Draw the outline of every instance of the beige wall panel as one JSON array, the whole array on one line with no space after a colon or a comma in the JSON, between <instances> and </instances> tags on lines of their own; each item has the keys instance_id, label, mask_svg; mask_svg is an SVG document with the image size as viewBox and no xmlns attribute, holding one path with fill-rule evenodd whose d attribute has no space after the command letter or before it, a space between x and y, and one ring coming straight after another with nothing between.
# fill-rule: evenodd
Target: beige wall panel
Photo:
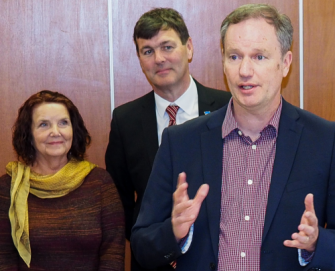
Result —
<instances>
[{"instance_id":1,"label":"beige wall panel","mask_svg":"<svg viewBox=\"0 0 335 271\"><path fill-rule=\"evenodd\" d=\"M0 132L0 174L4 174L6 163L15 159L11 142L11 128L17 115L17 108L32 94L43 89L58 91L66 95L75 103L82 115L93 140L92 144L88 151L88 159L104 168L104 154L108 138L110 115L109 49L108 44L108 14L107 1L75 0L59 0L55 1L45 0L28 1L24 0L0 0L0 25L1 29L0 50L1 54L0 73L0 89L1 95L0 118L2 125Z\"/></svg>"},{"instance_id":2,"label":"beige wall panel","mask_svg":"<svg viewBox=\"0 0 335 271\"><path fill-rule=\"evenodd\" d=\"M237 0L232 0L228 1L216 0L207 1L203 0L189 1L146 0L141 2L130 0L113 0L113 41L115 107L143 95L152 89L141 70L136 54L136 50L132 40L133 29L136 22L143 13L155 7L171 7L176 9L183 15L189 30L190 35L193 39L194 51L194 57L190 67L192 75L202 83L208 86L221 89L227 89L223 77L220 47L220 25L225 16L235 8L242 4L255 2L259 1ZM294 54L292 68L289 76L289 80L285 80L283 94L286 99L299 107L299 44L298 40L299 36L299 4L298 0L271 0L263 1L274 5L281 11L290 16L295 30L294 36L293 53Z\"/></svg>"},{"instance_id":3,"label":"beige wall panel","mask_svg":"<svg viewBox=\"0 0 335 271\"><path fill-rule=\"evenodd\" d=\"M304 3L304 108L326 119L335 121L335 78L334 74L335 52L334 48L335 40L335 0L305 0Z\"/></svg>"}]
</instances>

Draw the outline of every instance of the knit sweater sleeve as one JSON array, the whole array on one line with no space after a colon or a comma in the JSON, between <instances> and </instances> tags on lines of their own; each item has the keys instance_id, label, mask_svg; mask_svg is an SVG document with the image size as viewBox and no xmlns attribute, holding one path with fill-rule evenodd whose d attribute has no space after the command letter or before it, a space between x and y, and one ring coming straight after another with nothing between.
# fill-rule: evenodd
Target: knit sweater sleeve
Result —
<instances>
[{"instance_id":1,"label":"knit sweater sleeve","mask_svg":"<svg viewBox=\"0 0 335 271\"><path fill-rule=\"evenodd\" d=\"M101 187L101 206L102 210L101 215L102 241L100 249L100 264L99 269L100 271L107 270L112 270L119 271L124 270L125 235L124 223L124 211L117 191L113 181L107 171L103 171L102 174L103 183Z\"/></svg>"}]
</instances>

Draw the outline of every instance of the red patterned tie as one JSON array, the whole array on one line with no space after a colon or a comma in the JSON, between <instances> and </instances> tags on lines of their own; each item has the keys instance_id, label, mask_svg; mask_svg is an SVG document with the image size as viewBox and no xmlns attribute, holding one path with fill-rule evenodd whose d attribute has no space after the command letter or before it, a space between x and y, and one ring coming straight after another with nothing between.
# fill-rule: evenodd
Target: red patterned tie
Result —
<instances>
[{"instance_id":1,"label":"red patterned tie","mask_svg":"<svg viewBox=\"0 0 335 271\"><path fill-rule=\"evenodd\" d=\"M176 115L179 108L179 106L178 106L171 105L166 108L166 112L168 113L169 117L170 121L169 119L169 124L168 126L176 125ZM176 261L174 261L169 264L171 265L173 269L176 269Z\"/></svg>"},{"instance_id":2,"label":"red patterned tie","mask_svg":"<svg viewBox=\"0 0 335 271\"><path fill-rule=\"evenodd\" d=\"M179 106L178 106L171 105L166 108L166 112L168 113L169 117L170 121L169 119L169 124L168 126L176 125L176 115L179 108Z\"/></svg>"}]
</instances>

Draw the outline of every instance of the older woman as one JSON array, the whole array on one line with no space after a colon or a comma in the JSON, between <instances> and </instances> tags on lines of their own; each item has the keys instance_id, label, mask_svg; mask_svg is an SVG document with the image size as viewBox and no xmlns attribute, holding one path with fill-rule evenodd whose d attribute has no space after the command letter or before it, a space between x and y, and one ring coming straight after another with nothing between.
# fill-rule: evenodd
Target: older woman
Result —
<instances>
[{"instance_id":1,"label":"older woman","mask_svg":"<svg viewBox=\"0 0 335 271\"><path fill-rule=\"evenodd\" d=\"M124 217L122 205L112 179L106 171L89 162L84 160L86 148L90 143L91 139L77 108L68 98L59 93L45 90L31 96L19 110L17 119L13 128L13 145L19 161L9 163L6 167L7 174L0 178L0 270L124 270Z\"/></svg>"}]
</instances>

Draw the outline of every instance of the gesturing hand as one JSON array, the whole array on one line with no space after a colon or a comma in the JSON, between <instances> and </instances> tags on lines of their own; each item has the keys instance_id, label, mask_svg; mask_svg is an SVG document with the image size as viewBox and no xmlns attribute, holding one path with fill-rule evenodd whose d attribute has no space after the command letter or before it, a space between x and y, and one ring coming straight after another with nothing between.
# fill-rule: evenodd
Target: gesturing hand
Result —
<instances>
[{"instance_id":1,"label":"gesturing hand","mask_svg":"<svg viewBox=\"0 0 335 271\"><path fill-rule=\"evenodd\" d=\"M318 224L318 220L315 213L313 199L313 194L308 194L305 199L305 210L302 216L300 224L298 227L299 233L293 233L291 237L294 240L285 240L284 245L288 247L293 247L306 250L309 252L314 252L319 233Z\"/></svg>"},{"instance_id":2,"label":"gesturing hand","mask_svg":"<svg viewBox=\"0 0 335 271\"><path fill-rule=\"evenodd\" d=\"M195 221L199 213L200 208L203 201L206 197L210 188L207 184L203 184L198 190L196 195L194 199L190 199L187 192L188 184L186 181L186 174L183 172L179 174L178 179L177 188L173 195L173 200L174 202L172 212L172 222L173 230L175 237L178 242L187 235L191 226Z\"/></svg>"}]
</instances>

